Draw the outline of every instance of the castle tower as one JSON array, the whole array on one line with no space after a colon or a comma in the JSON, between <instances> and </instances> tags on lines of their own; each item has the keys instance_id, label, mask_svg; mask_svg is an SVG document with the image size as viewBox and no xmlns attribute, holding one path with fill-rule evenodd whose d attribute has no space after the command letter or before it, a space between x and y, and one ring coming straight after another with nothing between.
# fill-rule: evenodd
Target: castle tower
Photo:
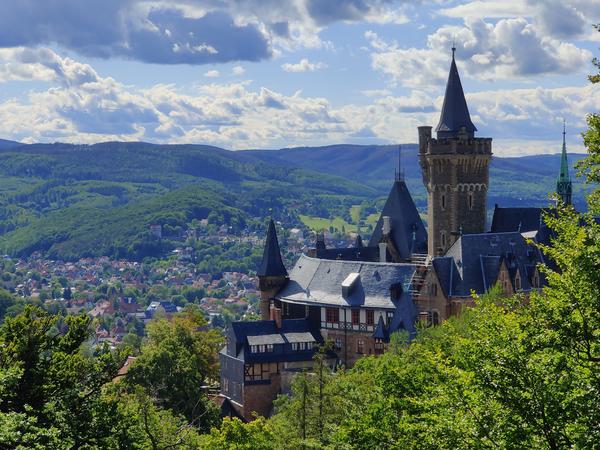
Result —
<instances>
[{"instance_id":1,"label":"castle tower","mask_svg":"<svg viewBox=\"0 0 600 450\"><path fill-rule=\"evenodd\" d=\"M443 255L462 233L481 233L485 231L487 212L486 208L489 179L489 164L492 154L492 138L475 138L476 128L471 119L454 57L456 48L452 48L452 60L440 120L436 129L437 139L432 137L432 128L428 126L418 127L419 137L419 159L422 170L423 181L428 193L428 253L432 256Z\"/></svg>"},{"instance_id":2,"label":"castle tower","mask_svg":"<svg viewBox=\"0 0 600 450\"><path fill-rule=\"evenodd\" d=\"M563 123L563 141L562 150L560 171L556 186L556 191L561 202L565 205L572 205L572 183L570 178L566 147L566 129L564 121Z\"/></svg>"},{"instance_id":3,"label":"castle tower","mask_svg":"<svg viewBox=\"0 0 600 450\"><path fill-rule=\"evenodd\" d=\"M274 222L271 218L269 223L263 255L262 261L257 273L259 279L260 301L260 311L262 320L270 320L270 300L285 284L288 279L288 274L282 260Z\"/></svg>"}]
</instances>

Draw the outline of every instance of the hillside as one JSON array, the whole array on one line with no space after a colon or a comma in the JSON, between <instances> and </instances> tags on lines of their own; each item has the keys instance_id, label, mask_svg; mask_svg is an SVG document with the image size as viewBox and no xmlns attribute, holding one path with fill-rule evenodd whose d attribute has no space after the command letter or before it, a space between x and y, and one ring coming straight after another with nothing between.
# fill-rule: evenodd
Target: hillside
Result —
<instances>
[{"instance_id":1,"label":"hillside","mask_svg":"<svg viewBox=\"0 0 600 450\"><path fill-rule=\"evenodd\" d=\"M398 146L333 145L319 148L302 147L275 151L261 150L252 150L243 152L272 163L297 167L333 174L358 180L381 191L387 191L398 161ZM556 176L560 165L560 154L545 154L532 156L502 158L494 156L490 168L490 187L488 203L491 208L496 203L506 206L528 205L533 206L545 206L548 202L548 194L555 189ZM402 164L407 183L418 207L423 208L426 202L425 191L422 181L420 167L418 161L418 148L416 144L402 144ZM578 208L585 208L584 196L586 188L572 170L575 203ZM585 155L571 153L569 160L572 166Z\"/></svg>"},{"instance_id":2,"label":"hillside","mask_svg":"<svg viewBox=\"0 0 600 450\"><path fill-rule=\"evenodd\" d=\"M320 226L335 217L334 223L348 226L361 212L362 205L364 223L369 224L376 215L375 203L387 194L397 162L397 147L345 145L311 148L235 152L204 145L158 145L143 143L106 142L94 145L46 144L25 145L4 140L0 144L0 251L13 255L26 255L39 250L54 258L73 259L83 256L111 255L133 258L159 255L170 249L169 235L176 236L193 219L208 219L216 224L226 223L235 231L262 228L264 217L272 214L287 225L297 225L302 221ZM494 158L491 169L490 208L495 202L504 205L547 205L548 192L552 191L559 162L558 154L516 158ZM426 199L414 144L403 145L403 166L408 184L419 208L424 212ZM160 243L149 234L149 224L160 223L166 231L166 238ZM579 206L583 205L584 186L575 183L575 202ZM572 163L582 155L570 155Z\"/></svg>"},{"instance_id":3,"label":"hillside","mask_svg":"<svg viewBox=\"0 0 600 450\"><path fill-rule=\"evenodd\" d=\"M175 234L193 219L212 218L214 223L227 223L235 231L251 226L261 226L262 220L272 210L277 217L297 224L296 213L319 212L318 208L307 209L312 204L319 205L323 214L336 209L347 210L351 204L378 195L375 189L346 179L296 168L269 164L249 155L206 146L164 146L141 143L114 143L80 146L66 144L30 145L0 151L0 248L8 254L25 255L41 250L52 257L69 259L105 254L137 258L158 254L166 249L153 242L148 232L149 225L156 222L166 226L167 233Z\"/></svg>"}]
</instances>

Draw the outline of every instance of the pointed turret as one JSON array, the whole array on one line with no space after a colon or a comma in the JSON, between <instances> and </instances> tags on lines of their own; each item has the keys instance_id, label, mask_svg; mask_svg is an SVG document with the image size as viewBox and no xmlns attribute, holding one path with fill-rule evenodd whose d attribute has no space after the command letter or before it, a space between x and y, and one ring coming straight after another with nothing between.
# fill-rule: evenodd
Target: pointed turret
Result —
<instances>
[{"instance_id":1,"label":"pointed turret","mask_svg":"<svg viewBox=\"0 0 600 450\"><path fill-rule=\"evenodd\" d=\"M261 320L271 320L271 300L288 281L288 273L283 263L282 259L275 226L274 221L271 219L269 223L262 261L257 273L259 280Z\"/></svg>"},{"instance_id":2,"label":"pointed turret","mask_svg":"<svg viewBox=\"0 0 600 450\"><path fill-rule=\"evenodd\" d=\"M572 183L570 178L566 147L566 126L563 120L563 141L562 148L560 172L557 180L556 191L562 203L569 206L572 202Z\"/></svg>"},{"instance_id":3,"label":"pointed turret","mask_svg":"<svg viewBox=\"0 0 600 450\"><path fill-rule=\"evenodd\" d=\"M457 137L463 128L468 137L473 138L474 134L477 130L471 119L456 64L454 55L456 48L452 47L452 60L448 79L439 123L436 129L438 139L454 137Z\"/></svg>"},{"instance_id":4,"label":"pointed turret","mask_svg":"<svg viewBox=\"0 0 600 450\"><path fill-rule=\"evenodd\" d=\"M282 259L276 231L274 221L271 219L269 223L262 261L257 273L258 276L280 276L287 277L288 275L287 271L283 263Z\"/></svg>"}]
</instances>

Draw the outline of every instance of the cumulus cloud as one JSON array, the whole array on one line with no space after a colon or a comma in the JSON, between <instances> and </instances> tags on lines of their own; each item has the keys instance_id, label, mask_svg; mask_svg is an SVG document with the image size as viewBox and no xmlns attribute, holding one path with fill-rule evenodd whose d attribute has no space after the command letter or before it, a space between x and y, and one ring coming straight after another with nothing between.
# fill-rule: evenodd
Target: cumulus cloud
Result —
<instances>
[{"instance_id":1,"label":"cumulus cloud","mask_svg":"<svg viewBox=\"0 0 600 450\"><path fill-rule=\"evenodd\" d=\"M474 0L442 9L441 13L449 17L474 19L511 18L526 18L536 25L539 31L544 35L563 39L581 37L589 30L590 24L600 19L600 6L597 0Z\"/></svg>"},{"instance_id":2,"label":"cumulus cloud","mask_svg":"<svg viewBox=\"0 0 600 450\"><path fill-rule=\"evenodd\" d=\"M232 69L232 75L237 76L241 76L245 74L245 69L241 66L234 66Z\"/></svg>"},{"instance_id":3,"label":"cumulus cloud","mask_svg":"<svg viewBox=\"0 0 600 450\"><path fill-rule=\"evenodd\" d=\"M401 48L397 43L384 41L375 32L367 32L365 36L372 49L371 60L373 68L390 76L393 81L408 86L439 86L446 76L449 56L449 49L456 40L457 58L461 60L461 70L476 78L485 80L510 79L534 75L557 74L566 74L584 70L592 56L589 51L568 43L546 36L524 18L501 19L494 23L489 23L479 19L466 19L464 26L443 26L428 37L427 48Z\"/></svg>"},{"instance_id":4,"label":"cumulus cloud","mask_svg":"<svg viewBox=\"0 0 600 450\"><path fill-rule=\"evenodd\" d=\"M308 46L322 46L318 33L323 26L340 21L402 22L407 20L402 11L403 0L247 0L243 2L236 0L51 0L20 0L11 2L3 1L3 13L0 17L0 47L40 46L51 45L74 51L82 55L103 58L121 57L150 63L171 64L202 64L235 61L257 61L272 57L274 44L293 47L295 43Z\"/></svg>"},{"instance_id":5,"label":"cumulus cloud","mask_svg":"<svg viewBox=\"0 0 600 450\"><path fill-rule=\"evenodd\" d=\"M311 63L308 59L304 58L299 61L299 62L294 64L290 63L286 63L281 66L284 71L289 72L310 72L315 71L326 68L328 66L324 63L321 62Z\"/></svg>"},{"instance_id":6,"label":"cumulus cloud","mask_svg":"<svg viewBox=\"0 0 600 450\"><path fill-rule=\"evenodd\" d=\"M204 73L205 78L206 77L211 78L215 78L220 76L220 72L217 70L210 70Z\"/></svg>"},{"instance_id":7,"label":"cumulus cloud","mask_svg":"<svg viewBox=\"0 0 600 450\"><path fill-rule=\"evenodd\" d=\"M4 49L0 53L4 68L0 76L4 79L33 79L46 81L52 85L46 90L33 90L20 100L12 99L0 104L0 136L28 142L43 141L97 142L107 140L142 140L170 143L205 143L231 148L268 148L301 145L320 145L354 141L380 143L416 142L416 126L437 123L442 97L423 90L413 90L407 95L393 95L391 91L367 92L373 98L365 104L346 104L334 107L326 98L304 96L300 91L289 96L265 87L256 87L249 81L200 85L193 91L180 92L175 85L161 84L144 89L127 86L109 77L102 77L89 65L59 56L50 49ZM520 143L519 152L539 151L541 141L548 142L545 151L560 151L560 122L564 116L569 124L570 149L576 149L575 141L585 125L585 115L600 105L600 92L591 85L585 87L517 89L466 93L473 119L480 131L478 135L495 137L495 154L514 154L516 141Z\"/></svg>"}]
</instances>

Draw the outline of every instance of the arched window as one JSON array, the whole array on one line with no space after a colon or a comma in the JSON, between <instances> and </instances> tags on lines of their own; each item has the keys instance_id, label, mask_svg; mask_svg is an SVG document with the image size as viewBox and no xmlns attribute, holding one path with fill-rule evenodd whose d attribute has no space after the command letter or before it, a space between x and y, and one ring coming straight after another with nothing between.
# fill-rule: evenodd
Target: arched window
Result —
<instances>
[{"instance_id":1,"label":"arched window","mask_svg":"<svg viewBox=\"0 0 600 450\"><path fill-rule=\"evenodd\" d=\"M447 195L443 194L441 196L441 209L444 210L446 209L446 196Z\"/></svg>"},{"instance_id":2,"label":"arched window","mask_svg":"<svg viewBox=\"0 0 600 450\"><path fill-rule=\"evenodd\" d=\"M473 210L474 206L474 196L473 192L469 192L468 195L468 206L469 210Z\"/></svg>"},{"instance_id":3,"label":"arched window","mask_svg":"<svg viewBox=\"0 0 600 450\"><path fill-rule=\"evenodd\" d=\"M432 324L434 325L438 325L439 323L439 312L434 310L432 313Z\"/></svg>"},{"instance_id":4,"label":"arched window","mask_svg":"<svg viewBox=\"0 0 600 450\"><path fill-rule=\"evenodd\" d=\"M441 231L440 236L441 242L441 246L445 248L446 246L446 233L445 231Z\"/></svg>"}]
</instances>

